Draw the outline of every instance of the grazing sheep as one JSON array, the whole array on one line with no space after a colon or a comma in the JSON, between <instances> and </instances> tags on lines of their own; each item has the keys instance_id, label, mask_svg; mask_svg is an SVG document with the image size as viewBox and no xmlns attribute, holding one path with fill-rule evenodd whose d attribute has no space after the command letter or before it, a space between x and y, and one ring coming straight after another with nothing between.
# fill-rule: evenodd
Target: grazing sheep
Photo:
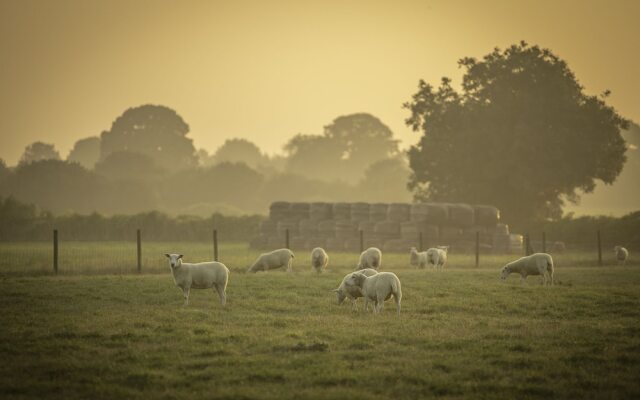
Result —
<instances>
[{"instance_id":1,"label":"grazing sheep","mask_svg":"<svg viewBox=\"0 0 640 400\"><path fill-rule=\"evenodd\" d=\"M510 273L519 273L523 284L528 275L542 275L541 285L549 282L552 286L554 282L553 273L555 269L551 255L544 253L535 253L529 256L523 257L515 261L509 263L504 266L501 271L501 279L506 279Z\"/></svg>"},{"instance_id":2,"label":"grazing sheep","mask_svg":"<svg viewBox=\"0 0 640 400\"><path fill-rule=\"evenodd\" d=\"M187 263L182 262L183 255L179 254L164 254L169 260L172 273L176 286L180 287L183 291L183 295L185 300L184 305L188 305L189 300L190 288L201 289L215 288L218 294L220 303L224 306L226 302L226 289L229 273L228 269L224 264L217 262Z\"/></svg>"},{"instance_id":3,"label":"grazing sheep","mask_svg":"<svg viewBox=\"0 0 640 400\"><path fill-rule=\"evenodd\" d=\"M619 265L624 265L629 255L628 250L625 248L621 246L615 246L614 248L614 252L616 256L617 261Z\"/></svg>"},{"instance_id":4,"label":"grazing sheep","mask_svg":"<svg viewBox=\"0 0 640 400\"><path fill-rule=\"evenodd\" d=\"M377 270L381 266L382 252L378 248L372 247L362 252L360 256L359 261L355 270L360 270L370 268Z\"/></svg>"},{"instance_id":5,"label":"grazing sheep","mask_svg":"<svg viewBox=\"0 0 640 400\"><path fill-rule=\"evenodd\" d=\"M352 305L352 310L357 310L356 298L362 297L362 294L360 288L356 286L351 286L347 284L347 280L351 277L351 273L348 273L343 279L339 287L332 291L336 293L338 305L342 304L345 299L347 298L351 301ZM378 273L375 269L367 268L362 270L358 271L366 276L370 276L374 275Z\"/></svg>"},{"instance_id":6,"label":"grazing sheep","mask_svg":"<svg viewBox=\"0 0 640 400\"><path fill-rule=\"evenodd\" d=\"M415 266L422 269L425 268L428 263L428 255L426 251L422 252L418 252L416 248L412 247L410 251L410 265Z\"/></svg>"},{"instance_id":7,"label":"grazing sheep","mask_svg":"<svg viewBox=\"0 0 640 400\"><path fill-rule=\"evenodd\" d=\"M383 309L384 301L388 299L393 295L398 315L400 314L402 293L400 280L394 273L388 272L382 272L368 277L364 274L360 272L354 272L346 279L346 285L351 286L355 286L359 288L365 300L365 311L370 300L374 302L374 314L379 314Z\"/></svg>"},{"instance_id":8,"label":"grazing sheep","mask_svg":"<svg viewBox=\"0 0 640 400\"><path fill-rule=\"evenodd\" d=\"M326 267L328 263L329 259L328 255L324 249L317 247L312 250L311 255L311 265L314 270L319 273L323 271Z\"/></svg>"},{"instance_id":9,"label":"grazing sheep","mask_svg":"<svg viewBox=\"0 0 640 400\"><path fill-rule=\"evenodd\" d=\"M445 264L447 260L447 256L449 247L447 246L438 246L435 248L431 248L426 251L427 257L427 264L432 265L434 269L443 269Z\"/></svg>"},{"instance_id":10,"label":"grazing sheep","mask_svg":"<svg viewBox=\"0 0 640 400\"><path fill-rule=\"evenodd\" d=\"M247 272L268 271L268 270L282 267L286 267L288 273L292 271L292 259L294 258L294 254L291 250L284 248L267 253L261 254Z\"/></svg>"}]
</instances>

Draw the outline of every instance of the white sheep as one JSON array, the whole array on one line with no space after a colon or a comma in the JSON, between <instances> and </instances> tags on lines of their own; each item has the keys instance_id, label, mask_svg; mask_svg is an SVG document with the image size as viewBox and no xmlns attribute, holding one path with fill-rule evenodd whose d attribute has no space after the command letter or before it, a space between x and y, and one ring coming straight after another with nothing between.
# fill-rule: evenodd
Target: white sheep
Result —
<instances>
[{"instance_id":1,"label":"white sheep","mask_svg":"<svg viewBox=\"0 0 640 400\"><path fill-rule=\"evenodd\" d=\"M621 246L615 246L614 249L614 253L615 253L618 264L623 265L625 264L627 259L628 259L629 253L627 249Z\"/></svg>"},{"instance_id":2,"label":"white sheep","mask_svg":"<svg viewBox=\"0 0 640 400\"><path fill-rule=\"evenodd\" d=\"M428 263L428 255L426 251L420 252L418 252L416 248L412 247L410 251L410 265L415 266L419 268L425 268Z\"/></svg>"},{"instance_id":3,"label":"white sheep","mask_svg":"<svg viewBox=\"0 0 640 400\"><path fill-rule=\"evenodd\" d=\"M531 255L523 257L507 264L501 269L501 279L506 279L510 273L519 273L521 276L521 282L524 283L528 275L541 275L542 279L541 284L546 284L549 280L549 284L553 285L554 281L553 275L554 271L554 265L551 255L544 253L535 253Z\"/></svg>"},{"instance_id":4,"label":"white sheep","mask_svg":"<svg viewBox=\"0 0 640 400\"><path fill-rule=\"evenodd\" d=\"M333 290L337 296L337 301L338 305L341 305L347 297L351 302L352 306L352 310L357 310L356 298L362 297L362 294L360 288L356 286L347 285L347 281L350 277L352 273L348 273L343 279L339 287ZM371 276L378 273L375 269L368 268L358 271L358 272L363 274L367 276Z\"/></svg>"},{"instance_id":5,"label":"white sheep","mask_svg":"<svg viewBox=\"0 0 640 400\"><path fill-rule=\"evenodd\" d=\"M371 268L376 270L380 267L382 258L382 253L379 249L374 247L370 247L362 252L359 258L359 261L355 270L360 270L368 268Z\"/></svg>"},{"instance_id":6,"label":"white sheep","mask_svg":"<svg viewBox=\"0 0 640 400\"><path fill-rule=\"evenodd\" d=\"M311 265L314 270L319 273L323 271L326 267L328 263L329 259L328 255L324 249L317 247L312 250L311 255Z\"/></svg>"},{"instance_id":7,"label":"white sheep","mask_svg":"<svg viewBox=\"0 0 640 400\"><path fill-rule=\"evenodd\" d=\"M292 260L294 257L294 253L290 250L286 248L282 248L268 253L261 254L247 271L248 272L266 271L282 267L286 267L287 272L292 272Z\"/></svg>"},{"instance_id":8,"label":"white sheep","mask_svg":"<svg viewBox=\"0 0 640 400\"><path fill-rule=\"evenodd\" d=\"M189 300L190 288L201 289L215 288L218 294L220 303L224 306L226 302L226 287L228 282L229 272L228 268L224 264L217 262L187 263L182 262L183 255L179 254L164 254L169 260L172 273L176 286L180 287L183 291L184 301L184 306L188 305Z\"/></svg>"},{"instance_id":9,"label":"white sheep","mask_svg":"<svg viewBox=\"0 0 640 400\"><path fill-rule=\"evenodd\" d=\"M389 299L393 295L398 315L400 314L402 293L400 280L394 273L388 272L382 272L368 277L364 274L360 272L354 272L347 278L346 285L360 288L361 293L365 300L365 311L367 308L369 300L374 302L374 314L379 314L383 309L384 301Z\"/></svg>"},{"instance_id":10,"label":"white sheep","mask_svg":"<svg viewBox=\"0 0 640 400\"><path fill-rule=\"evenodd\" d=\"M442 270L447 260L448 251L449 247L447 246L436 246L438 247L428 249L426 252L427 258L427 265L432 265L434 269L438 269Z\"/></svg>"}]
</instances>

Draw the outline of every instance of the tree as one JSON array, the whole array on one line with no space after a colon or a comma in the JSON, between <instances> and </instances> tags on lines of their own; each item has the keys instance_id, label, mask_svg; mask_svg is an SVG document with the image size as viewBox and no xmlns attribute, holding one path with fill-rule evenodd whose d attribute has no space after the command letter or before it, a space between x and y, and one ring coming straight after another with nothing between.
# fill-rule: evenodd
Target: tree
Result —
<instances>
[{"instance_id":1,"label":"tree","mask_svg":"<svg viewBox=\"0 0 640 400\"><path fill-rule=\"evenodd\" d=\"M67 158L67 161L72 162L76 162L88 169L93 169L100 158L100 138L93 136L94 137L89 137L76 141L73 148L70 152Z\"/></svg>"},{"instance_id":2,"label":"tree","mask_svg":"<svg viewBox=\"0 0 640 400\"><path fill-rule=\"evenodd\" d=\"M446 77L437 89L421 80L412 100L404 105L411 113L406 122L414 130L424 133L419 142L408 151L412 174L409 185L416 199L494 204L500 208L509 222L560 217L565 200L578 201L577 190L592 192L596 179L611 184L620 172L625 161L625 144L619 131L627 126L627 121L605 102L605 97L586 95L568 65L550 51L522 42L503 51L496 49L481 60L466 57L458 62L465 71L461 94L454 90Z\"/></svg>"},{"instance_id":3,"label":"tree","mask_svg":"<svg viewBox=\"0 0 640 400\"><path fill-rule=\"evenodd\" d=\"M151 105L144 105L134 108L130 108L114 121L110 130L102 133L100 153L102 161L112 153L118 151L127 151L147 155L158 165L170 170L179 170L198 165L192 140L186 137L189 131L189 126L175 111L165 106Z\"/></svg>"},{"instance_id":4,"label":"tree","mask_svg":"<svg viewBox=\"0 0 640 400\"><path fill-rule=\"evenodd\" d=\"M54 145L52 144L36 141L26 147L22 156L19 163L24 164L44 160L60 160L60 156Z\"/></svg>"},{"instance_id":5,"label":"tree","mask_svg":"<svg viewBox=\"0 0 640 400\"><path fill-rule=\"evenodd\" d=\"M368 200L382 202L406 202L411 200L411 193L407 188L407 184L410 174L410 170L405 159L399 157L395 157L377 161L369 166L365 172L364 177L360 183L358 192L364 197L363 200Z\"/></svg>"},{"instance_id":6,"label":"tree","mask_svg":"<svg viewBox=\"0 0 640 400\"><path fill-rule=\"evenodd\" d=\"M398 153L398 141L393 139L393 132L377 118L369 114L359 113L336 118L332 123L324 127L324 135L296 135L284 146L288 156L287 170L314 178L329 180L339 179L354 183L362 177L365 169L373 162L393 156Z\"/></svg>"},{"instance_id":7,"label":"tree","mask_svg":"<svg viewBox=\"0 0 640 400\"><path fill-rule=\"evenodd\" d=\"M2 159L0 159L0 183L6 179L11 173L11 171L7 166L4 160Z\"/></svg>"},{"instance_id":8,"label":"tree","mask_svg":"<svg viewBox=\"0 0 640 400\"><path fill-rule=\"evenodd\" d=\"M254 169L266 163L266 158L255 144L245 139L237 138L226 140L221 147L218 148L211 158L211 165L213 165L227 162L234 163L241 162L246 164L250 167Z\"/></svg>"},{"instance_id":9,"label":"tree","mask_svg":"<svg viewBox=\"0 0 640 400\"><path fill-rule=\"evenodd\" d=\"M142 180L150 182L163 175L163 171L149 156L139 153L124 151L117 151L110 154L103 160L99 162L95 165L95 172L112 180Z\"/></svg>"}]
</instances>

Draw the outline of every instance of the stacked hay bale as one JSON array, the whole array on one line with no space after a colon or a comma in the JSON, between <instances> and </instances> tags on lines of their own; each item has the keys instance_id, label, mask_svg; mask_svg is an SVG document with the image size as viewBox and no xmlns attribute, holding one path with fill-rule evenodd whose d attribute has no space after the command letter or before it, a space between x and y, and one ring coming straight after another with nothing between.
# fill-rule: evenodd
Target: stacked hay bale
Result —
<instances>
[{"instance_id":1,"label":"stacked hay bale","mask_svg":"<svg viewBox=\"0 0 640 400\"><path fill-rule=\"evenodd\" d=\"M509 235L508 226L500 223L500 215L498 209L492 206L442 203L418 203L414 204L402 203L327 203L323 202L307 203L291 203L281 201L272 203L269 212L269 218L261 223L259 230L260 236L250 242L253 247L277 248L284 246L286 231L289 230L290 246L294 249L310 249L314 247L323 247L329 250L356 252L360 250L360 231L364 237L363 247L378 247L386 251L408 251L410 247L420 247L424 249L438 245L450 245L456 251L471 251L475 246L476 232L480 232L482 250L493 248L499 252L509 251Z\"/></svg>"}]
</instances>

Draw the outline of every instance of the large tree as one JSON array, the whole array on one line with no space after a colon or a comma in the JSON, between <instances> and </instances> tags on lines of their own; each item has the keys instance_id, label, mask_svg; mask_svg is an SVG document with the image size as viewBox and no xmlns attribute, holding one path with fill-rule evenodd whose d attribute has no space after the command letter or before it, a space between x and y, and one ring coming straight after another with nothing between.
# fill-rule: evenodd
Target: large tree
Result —
<instances>
[{"instance_id":1,"label":"large tree","mask_svg":"<svg viewBox=\"0 0 640 400\"><path fill-rule=\"evenodd\" d=\"M114 121L110 130L101 133L101 160L105 159L110 154L117 151L125 151L144 154L150 157L158 165L168 170L178 170L197 165L197 161L192 140L186 136L189 131L189 125L172 109L164 106L154 105L145 105L134 108L130 108Z\"/></svg>"},{"instance_id":2,"label":"large tree","mask_svg":"<svg viewBox=\"0 0 640 400\"><path fill-rule=\"evenodd\" d=\"M409 150L410 167L413 171L409 185L417 199L493 204L500 207L506 220L518 222L561 216L564 200L578 201L578 191L591 192L598 179L610 185L620 172L625 161L625 143L619 132L627 126L627 121L605 102L607 92L601 96L587 95L566 63L549 50L521 43L502 50L496 49L481 60L466 57L458 63L465 70L461 92L457 92L446 77L437 89L421 80L412 100L404 105L412 113L406 121L412 129L424 133L419 142Z\"/></svg>"},{"instance_id":3,"label":"large tree","mask_svg":"<svg viewBox=\"0 0 640 400\"><path fill-rule=\"evenodd\" d=\"M45 160L60 160L60 156L54 145L52 144L37 141L27 146L24 151L19 163L22 164Z\"/></svg>"},{"instance_id":4,"label":"large tree","mask_svg":"<svg viewBox=\"0 0 640 400\"><path fill-rule=\"evenodd\" d=\"M259 147L252 142L248 140L240 138L234 138L232 139L227 139L217 150L210 159L209 165L213 165L223 163L234 163L241 162L246 164L252 168L256 168L267 163L267 160L261 151Z\"/></svg>"},{"instance_id":5,"label":"large tree","mask_svg":"<svg viewBox=\"0 0 640 400\"><path fill-rule=\"evenodd\" d=\"M299 173L314 178L329 180L341 179L354 183L360 179L369 165L379 160L393 156L398 153L398 141L394 139L392 131L375 116L365 113L357 113L336 118L332 123L324 127L324 133L320 135L296 135L286 144L285 149L288 155L287 168L292 172Z\"/></svg>"},{"instance_id":6,"label":"large tree","mask_svg":"<svg viewBox=\"0 0 640 400\"><path fill-rule=\"evenodd\" d=\"M94 136L81 139L75 142L74 146L67 157L67 161L72 162L76 162L88 169L92 169L100 158L100 138Z\"/></svg>"}]
</instances>

